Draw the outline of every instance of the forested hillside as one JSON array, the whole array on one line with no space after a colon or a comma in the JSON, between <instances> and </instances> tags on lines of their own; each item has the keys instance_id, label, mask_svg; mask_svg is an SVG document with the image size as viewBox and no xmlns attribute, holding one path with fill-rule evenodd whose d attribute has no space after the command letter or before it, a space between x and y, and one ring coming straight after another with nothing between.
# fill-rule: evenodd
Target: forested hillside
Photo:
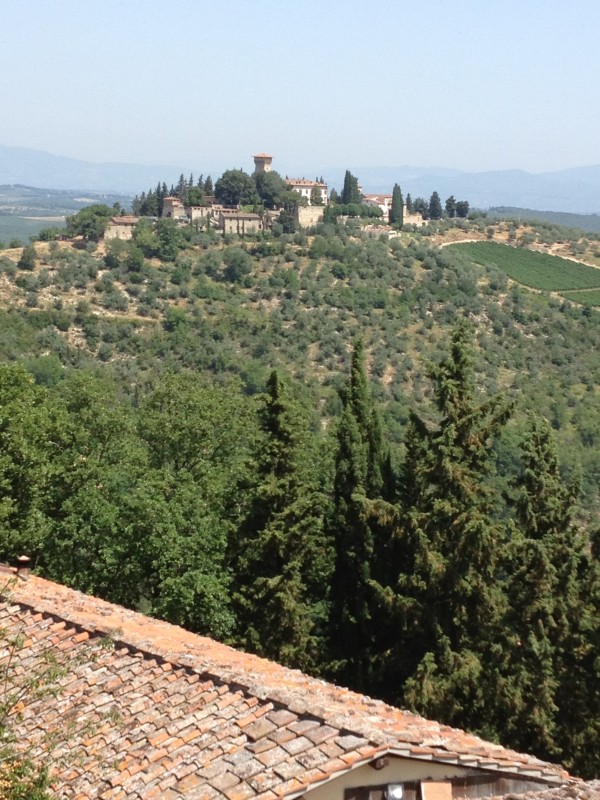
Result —
<instances>
[{"instance_id":1,"label":"forested hillside","mask_svg":"<svg viewBox=\"0 0 600 800\"><path fill-rule=\"evenodd\" d=\"M547 291L530 290L510 279L502 266L438 244L474 238L550 248L595 264L599 257L597 241L549 225L534 227L479 219L447 220L398 234L356 221L286 235L280 229L241 240L167 220L139 222L132 242L52 241L3 252L0 258L0 559L27 552L46 576L161 617L540 755L591 776L599 771L600 698L598 691L598 492L600 424L600 310Z\"/></svg>"}]
</instances>

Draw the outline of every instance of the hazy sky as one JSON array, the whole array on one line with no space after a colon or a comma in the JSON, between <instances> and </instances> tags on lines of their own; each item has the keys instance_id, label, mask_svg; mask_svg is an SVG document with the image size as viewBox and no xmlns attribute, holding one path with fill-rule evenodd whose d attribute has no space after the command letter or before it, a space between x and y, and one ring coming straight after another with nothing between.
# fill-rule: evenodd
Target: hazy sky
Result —
<instances>
[{"instance_id":1,"label":"hazy sky","mask_svg":"<svg viewBox=\"0 0 600 800\"><path fill-rule=\"evenodd\" d=\"M600 2L596 0L429 0L210 0L33 0L1 3L2 45L0 49L1 91L0 142L91 161L112 161L157 164L189 164L196 172L243 166L252 170L251 154L264 150L276 156L274 166L284 172L300 169L312 176L332 167L388 166L441 166L475 171L516 168L537 172L600 163L598 151L600 120Z\"/></svg>"}]
</instances>

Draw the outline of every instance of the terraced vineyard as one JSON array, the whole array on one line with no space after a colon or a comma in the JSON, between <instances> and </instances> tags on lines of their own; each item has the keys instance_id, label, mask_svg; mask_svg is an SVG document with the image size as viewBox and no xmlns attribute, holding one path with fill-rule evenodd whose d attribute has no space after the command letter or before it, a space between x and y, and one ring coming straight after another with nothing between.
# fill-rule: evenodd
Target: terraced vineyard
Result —
<instances>
[{"instance_id":1,"label":"terraced vineyard","mask_svg":"<svg viewBox=\"0 0 600 800\"><path fill-rule=\"evenodd\" d=\"M476 263L488 266L493 264L515 281L535 289L559 292L573 301L600 306L600 269L555 256L491 242L473 242L453 245L449 248L463 253ZM594 290L582 292L576 290Z\"/></svg>"}]
</instances>

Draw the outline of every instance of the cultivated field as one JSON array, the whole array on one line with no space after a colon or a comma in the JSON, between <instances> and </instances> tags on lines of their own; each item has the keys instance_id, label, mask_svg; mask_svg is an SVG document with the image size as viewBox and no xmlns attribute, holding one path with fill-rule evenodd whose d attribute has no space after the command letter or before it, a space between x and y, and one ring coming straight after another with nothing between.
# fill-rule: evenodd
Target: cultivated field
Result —
<instances>
[{"instance_id":1,"label":"cultivated field","mask_svg":"<svg viewBox=\"0 0 600 800\"><path fill-rule=\"evenodd\" d=\"M587 290L575 292L561 292L562 296L574 302L590 306L600 306L600 289Z\"/></svg>"},{"instance_id":2,"label":"cultivated field","mask_svg":"<svg viewBox=\"0 0 600 800\"><path fill-rule=\"evenodd\" d=\"M507 274L513 280L535 289L552 291L565 294L573 290L593 289L598 291L585 293L585 300L579 292L569 297L576 302L592 302L586 295L595 296L594 305L600 303L600 269L559 257L520 248L489 242L473 242L449 246L465 254L476 263L484 265L494 265Z\"/></svg>"}]
</instances>

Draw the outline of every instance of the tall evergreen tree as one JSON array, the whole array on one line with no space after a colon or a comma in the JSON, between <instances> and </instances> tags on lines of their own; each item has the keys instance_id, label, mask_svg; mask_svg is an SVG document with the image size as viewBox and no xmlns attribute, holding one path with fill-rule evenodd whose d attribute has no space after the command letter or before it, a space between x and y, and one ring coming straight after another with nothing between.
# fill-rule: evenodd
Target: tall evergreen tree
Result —
<instances>
[{"instance_id":1,"label":"tall evergreen tree","mask_svg":"<svg viewBox=\"0 0 600 800\"><path fill-rule=\"evenodd\" d=\"M400 229L403 225L404 207L404 203L400 187L397 183L393 186L392 199L392 203L389 216L389 224Z\"/></svg>"},{"instance_id":2,"label":"tall evergreen tree","mask_svg":"<svg viewBox=\"0 0 600 800\"><path fill-rule=\"evenodd\" d=\"M438 193L434 191L431 196L429 203L429 218L433 220L438 220L442 218L442 210L441 201Z\"/></svg>"},{"instance_id":3,"label":"tall evergreen tree","mask_svg":"<svg viewBox=\"0 0 600 800\"><path fill-rule=\"evenodd\" d=\"M488 481L493 471L490 458L490 443L509 416L510 404L500 396L478 404L473 373L472 329L462 322L454 331L448 356L430 370L438 419L434 425L413 413L406 442L407 454L400 483L401 505L392 518L392 553L397 560L395 580L387 587L381 587L378 593L397 622L396 639L387 655L387 686L404 686L403 691L390 699L403 701L422 712L464 727L476 727L484 716L485 671L490 663L495 633L506 602L497 576L504 537L502 528L494 520L494 500Z\"/></svg>"},{"instance_id":4,"label":"tall evergreen tree","mask_svg":"<svg viewBox=\"0 0 600 800\"><path fill-rule=\"evenodd\" d=\"M456 216L460 218L466 218L469 213L469 201L457 201L456 206Z\"/></svg>"},{"instance_id":5,"label":"tall evergreen tree","mask_svg":"<svg viewBox=\"0 0 600 800\"><path fill-rule=\"evenodd\" d=\"M456 216L456 201L453 195L452 195L446 199L445 204L445 210L448 217L453 218Z\"/></svg>"},{"instance_id":6,"label":"tall evergreen tree","mask_svg":"<svg viewBox=\"0 0 600 800\"><path fill-rule=\"evenodd\" d=\"M157 215L162 216L164 198L168 196L169 194L166 183L164 181L161 186L160 183L157 187L156 195L157 201Z\"/></svg>"},{"instance_id":7,"label":"tall evergreen tree","mask_svg":"<svg viewBox=\"0 0 600 800\"><path fill-rule=\"evenodd\" d=\"M327 583L329 563L323 530L324 498L318 487L319 475L307 441L307 421L299 406L288 399L282 382L275 370L270 376L260 420L264 441L259 454L257 483L251 493L249 512L231 546L234 581L234 601L240 641L248 649L290 666L314 670L317 666L324 609L324 587Z\"/></svg>"},{"instance_id":8,"label":"tall evergreen tree","mask_svg":"<svg viewBox=\"0 0 600 800\"><path fill-rule=\"evenodd\" d=\"M358 184L358 179L348 170L346 170L342 192L340 198L340 202L343 204L350 204L354 203L359 204L361 201L361 196Z\"/></svg>"},{"instance_id":9,"label":"tall evergreen tree","mask_svg":"<svg viewBox=\"0 0 600 800\"><path fill-rule=\"evenodd\" d=\"M176 191L176 195L182 202L186 202L187 190L188 186L185 177L183 173L181 173L177 184Z\"/></svg>"},{"instance_id":10,"label":"tall evergreen tree","mask_svg":"<svg viewBox=\"0 0 600 800\"><path fill-rule=\"evenodd\" d=\"M590 624L594 618L593 599L589 591L591 573L587 542L573 523L578 484L563 479L551 428L545 420L534 419L523 443L523 470L517 485L516 524L510 548L508 590L510 602L503 628L506 639L503 643L503 678L499 685L504 689L497 726L512 746L530 749L538 755L550 759L571 760L569 766L590 769L589 761L581 755L582 732L589 729L588 715L594 707L599 711L598 694L591 688L590 663L593 646Z\"/></svg>"},{"instance_id":11,"label":"tall evergreen tree","mask_svg":"<svg viewBox=\"0 0 600 800\"><path fill-rule=\"evenodd\" d=\"M342 397L343 411L337 430L337 444L333 496L333 510L328 526L335 553L330 620L330 640L331 670L339 681L357 690L367 690L371 681L374 634L372 619L375 597L370 584L376 541L376 533L365 512L365 500L381 498L386 483L385 472L389 464L378 417L371 400L366 374L363 344L358 342L353 352L350 375Z\"/></svg>"}]
</instances>

